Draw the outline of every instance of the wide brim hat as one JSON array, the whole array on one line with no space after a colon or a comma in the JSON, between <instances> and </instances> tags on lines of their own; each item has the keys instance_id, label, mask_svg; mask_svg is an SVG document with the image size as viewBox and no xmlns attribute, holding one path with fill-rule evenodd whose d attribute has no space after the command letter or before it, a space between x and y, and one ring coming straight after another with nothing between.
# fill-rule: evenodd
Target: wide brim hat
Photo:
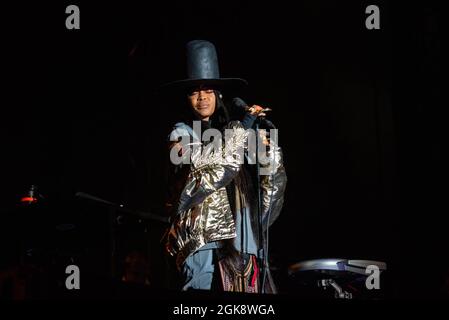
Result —
<instances>
[{"instance_id":1,"label":"wide brim hat","mask_svg":"<svg viewBox=\"0 0 449 320\"><path fill-rule=\"evenodd\" d=\"M188 90L199 86L221 89L227 88L236 89L244 88L248 84L247 81L241 78L221 78L220 75L217 53L215 47L211 42L203 40L194 40L187 43L186 47L187 69L187 78L163 84L159 89L163 91L170 89L171 90Z\"/></svg>"}]
</instances>

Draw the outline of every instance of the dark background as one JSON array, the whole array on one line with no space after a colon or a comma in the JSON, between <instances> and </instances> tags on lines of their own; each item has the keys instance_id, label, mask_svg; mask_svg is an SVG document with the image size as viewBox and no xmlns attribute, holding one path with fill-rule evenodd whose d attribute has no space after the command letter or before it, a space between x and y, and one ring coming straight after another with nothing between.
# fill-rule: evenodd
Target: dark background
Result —
<instances>
[{"instance_id":1,"label":"dark background","mask_svg":"<svg viewBox=\"0 0 449 320\"><path fill-rule=\"evenodd\" d=\"M447 212L443 189L443 140L444 124L441 73L442 9L435 5L395 6L389 2L299 1L294 4L286 3L184 1L179 3L145 5L128 3L95 5L78 2L81 13L81 30L65 29L65 7L71 3L55 5L24 5L2 9L2 71L1 197L3 241L15 263L27 244L9 245L26 242L54 254L54 249L61 260L76 255L86 265L95 264L91 274L100 276L107 267L107 207L75 198L76 192L85 192L132 209L163 215L166 160L165 139L173 123L173 111L153 91L159 84L185 78L184 45L191 39L208 39L217 46L221 76L246 78L250 85L246 92L223 92L229 97L238 94L248 102L269 106L275 111L269 116L279 129L279 139L284 151L288 183L283 212L271 231L270 256L281 277L291 263L309 259L335 257L386 261L389 269L389 288L394 297L442 297L448 293L447 233L444 216ZM126 248L137 247L149 253L156 286L166 286L168 277L158 241L164 227L163 223L148 221L121 230L119 242ZM44 197L42 207L35 213L17 208L18 199L35 183ZM381 13L381 30L365 29L365 8L370 4L379 5ZM69 236L54 231L54 225L75 224Z\"/></svg>"}]
</instances>

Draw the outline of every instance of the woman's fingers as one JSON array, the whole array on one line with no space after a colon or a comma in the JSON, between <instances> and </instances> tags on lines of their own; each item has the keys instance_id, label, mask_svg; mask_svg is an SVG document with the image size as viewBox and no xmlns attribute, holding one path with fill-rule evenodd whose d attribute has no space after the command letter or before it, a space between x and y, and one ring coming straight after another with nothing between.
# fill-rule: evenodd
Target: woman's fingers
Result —
<instances>
[{"instance_id":1,"label":"woman's fingers","mask_svg":"<svg viewBox=\"0 0 449 320\"><path fill-rule=\"evenodd\" d=\"M260 116L266 116L266 113L263 111L267 111L264 108L258 105L253 105L250 109L249 108L250 114Z\"/></svg>"}]
</instances>

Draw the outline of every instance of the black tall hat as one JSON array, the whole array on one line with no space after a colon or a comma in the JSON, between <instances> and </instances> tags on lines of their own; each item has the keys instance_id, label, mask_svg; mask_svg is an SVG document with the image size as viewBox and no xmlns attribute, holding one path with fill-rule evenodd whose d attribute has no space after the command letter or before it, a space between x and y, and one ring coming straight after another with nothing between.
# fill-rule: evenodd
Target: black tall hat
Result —
<instances>
[{"instance_id":1,"label":"black tall hat","mask_svg":"<svg viewBox=\"0 0 449 320\"><path fill-rule=\"evenodd\" d=\"M211 42L203 40L194 40L187 43L186 47L187 69L187 79L179 80L165 84L160 88L164 90L169 89L186 89L202 86L208 86L221 88L225 87L229 87L233 88L247 86L247 81L240 78L221 78L219 72L219 68L217 55L215 47Z\"/></svg>"}]
</instances>

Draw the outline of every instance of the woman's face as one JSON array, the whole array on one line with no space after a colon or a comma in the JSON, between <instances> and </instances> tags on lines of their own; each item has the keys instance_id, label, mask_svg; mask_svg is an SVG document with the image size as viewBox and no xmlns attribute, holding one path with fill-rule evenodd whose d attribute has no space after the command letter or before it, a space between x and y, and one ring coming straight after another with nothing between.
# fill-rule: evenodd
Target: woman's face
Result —
<instances>
[{"instance_id":1,"label":"woman's face","mask_svg":"<svg viewBox=\"0 0 449 320\"><path fill-rule=\"evenodd\" d=\"M198 88L193 90L188 94L188 98L189 104L196 116L201 120L208 120L213 114L215 112L216 100L215 94L213 89L203 88Z\"/></svg>"}]
</instances>

